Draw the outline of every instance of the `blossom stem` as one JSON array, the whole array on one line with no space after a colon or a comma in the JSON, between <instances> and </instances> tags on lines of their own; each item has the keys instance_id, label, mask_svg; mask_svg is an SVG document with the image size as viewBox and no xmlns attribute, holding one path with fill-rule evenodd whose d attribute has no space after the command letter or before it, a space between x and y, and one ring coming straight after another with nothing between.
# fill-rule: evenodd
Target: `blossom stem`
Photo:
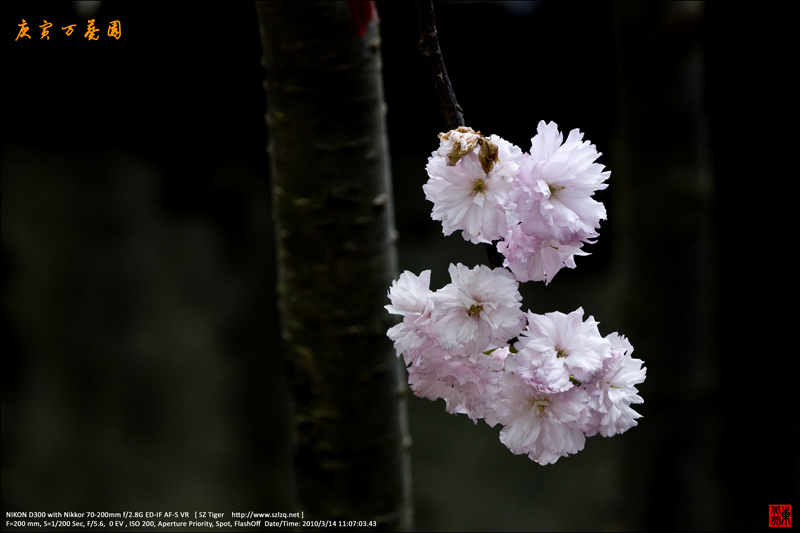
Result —
<instances>
[{"instance_id":1,"label":"blossom stem","mask_svg":"<svg viewBox=\"0 0 800 533\"><path fill-rule=\"evenodd\" d=\"M492 269L498 268L503 266L504 256L497 250L496 246L498 241L494 241L491 243L484 243L486 250L488 258L489 265L488 266Z\"/></svg>"}]
</instances>

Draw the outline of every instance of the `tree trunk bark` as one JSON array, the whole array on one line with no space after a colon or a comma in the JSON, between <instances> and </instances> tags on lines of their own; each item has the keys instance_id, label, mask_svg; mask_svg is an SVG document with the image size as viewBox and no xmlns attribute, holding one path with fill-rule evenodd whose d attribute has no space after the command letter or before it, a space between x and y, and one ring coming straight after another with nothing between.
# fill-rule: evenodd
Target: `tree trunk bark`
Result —
<instances>
[{"instance_id":1,"label":"tree trunk bark","mask_svg":"<svg viewBox=\"0 0 800 533\"><path fill-rule=\"evenodd\" d=\"M279 304L294 414L294 462L297 504L307 520L363 521L363 529L394 530L411 529L409 445L401 369L386 331L392 324L383 306L388 303L387 291L397 274L394 223L382 82L378 20L373 2L294 2L257 2L266 69L267 117L277 252Z\"/></svg>"}]
</instances>

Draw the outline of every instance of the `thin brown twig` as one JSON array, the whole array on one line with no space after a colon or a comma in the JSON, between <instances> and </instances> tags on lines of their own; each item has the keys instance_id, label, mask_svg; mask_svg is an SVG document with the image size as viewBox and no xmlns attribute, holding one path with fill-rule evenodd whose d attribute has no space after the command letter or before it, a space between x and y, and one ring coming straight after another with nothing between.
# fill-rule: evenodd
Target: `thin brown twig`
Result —
<instances>
[{"instance_id":1,"label":"thin brown twig","mask_svg":"<svg viewBox=\"0 0 800 533\"><path fill-rule=\"evenodd\" d=\"M433 8L432 0L416 0L420 30L419 51L427 58L439 101L440 107L444 115L446 125L449 131L460 126L465 126L463 111L457 102L443 59L441 49L439 44L438 35Z\"/></svg>"},{"instance_id":2,"label":"thin brown twig","mask_svg":"<svg viewBox=\"0 0 800 533\"><path fill-rule=\"evenodd\" d=\"M452 130L465 125L463 111L456 99L444 62L438 38L432 0L416 0L420 30L419 51L427 58L447 129ZM496 242L485 244L490 268L502 267L504 257L496 250Z\"/></svg>"}]
</instances>

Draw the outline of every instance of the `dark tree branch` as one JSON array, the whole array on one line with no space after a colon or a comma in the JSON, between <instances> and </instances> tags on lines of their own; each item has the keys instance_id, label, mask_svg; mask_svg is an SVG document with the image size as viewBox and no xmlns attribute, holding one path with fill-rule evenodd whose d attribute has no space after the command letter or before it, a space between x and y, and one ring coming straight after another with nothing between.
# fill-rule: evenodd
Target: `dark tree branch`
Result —
<instances>
[{"instance_id":1,"label":"dark tree branch","mask_svg":"<svg viewBox=\"0 0 800 533\"><path fill-rule=\"evenodd\" d=\"M420 30L419 51L427 58L439 101L440 107L444 116L447 129L452 130L465 125L462 109L457 101L444 63L437 32L432 0L416 0ZM485 243L489 265L493 269L502 266L504 258L496 249L496 242L491 243Z\"/></svg>"},{"instance_id":2,"label":"dark tree branch","mask_svg":"<svg viewBox=\"0 0 800 533\"><path fill-rule=\"evenodd\" d=\"M465 126L463 111L457 102L443 59L439 43L433 8L432 0L416 0L421 35L419 43L419 51L427 58L436 89L441 109L444 115L446 126L449 131L460 126Z\"/></svg>"},{"instance_id":3,"label":"dark tree branch","mask_svg":"<svg viewBox=\"0 0 800 533\"><path fill-rule=\"evenodd\" d=\"M489 265L491 269L502 267L504 259L504 257L501 253L497 251L496 245L498 241L494 241L491 243L484 243L486 250L488 258Z\"/></svg>"}]
</instances>

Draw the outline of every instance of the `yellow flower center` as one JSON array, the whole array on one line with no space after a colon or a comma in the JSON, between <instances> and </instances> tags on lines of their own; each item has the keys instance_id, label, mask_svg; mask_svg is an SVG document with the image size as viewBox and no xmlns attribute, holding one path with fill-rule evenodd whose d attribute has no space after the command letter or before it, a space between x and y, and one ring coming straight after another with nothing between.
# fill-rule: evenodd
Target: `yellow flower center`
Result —
<instances>
[{"instance_id":1,"label":"yellow flower center","mask_svg":"<svg viewBox=\"0 0 800 533\"><path fill-rule=\"evenodd\" d=\"M482 305L480 305L472 304L467 311L468 315L470 316L474 316L479 314L482 310Z\"/></svg>"},{"instance_id":2,"label":"yellow flower center","mask_svg":"<svg viewBox=\"0 0 800 533\"><path fill-rule=\"evenodd\" d=\"M564 189L566 187L548 184L548 187L550 192L551 198L555 198L557 192Z\"/></svg>"},{"instance_id":3,"label":"yellow flower center","mask_svg":"<svg viewBox=\"0 0 800 533\"><path fill-rule=\"evenodd\" d=\"M547 407L549 402L545 399L528 398L532 406L537 409L539 414L542 414Z\"/></svg>"}]
</instances>

